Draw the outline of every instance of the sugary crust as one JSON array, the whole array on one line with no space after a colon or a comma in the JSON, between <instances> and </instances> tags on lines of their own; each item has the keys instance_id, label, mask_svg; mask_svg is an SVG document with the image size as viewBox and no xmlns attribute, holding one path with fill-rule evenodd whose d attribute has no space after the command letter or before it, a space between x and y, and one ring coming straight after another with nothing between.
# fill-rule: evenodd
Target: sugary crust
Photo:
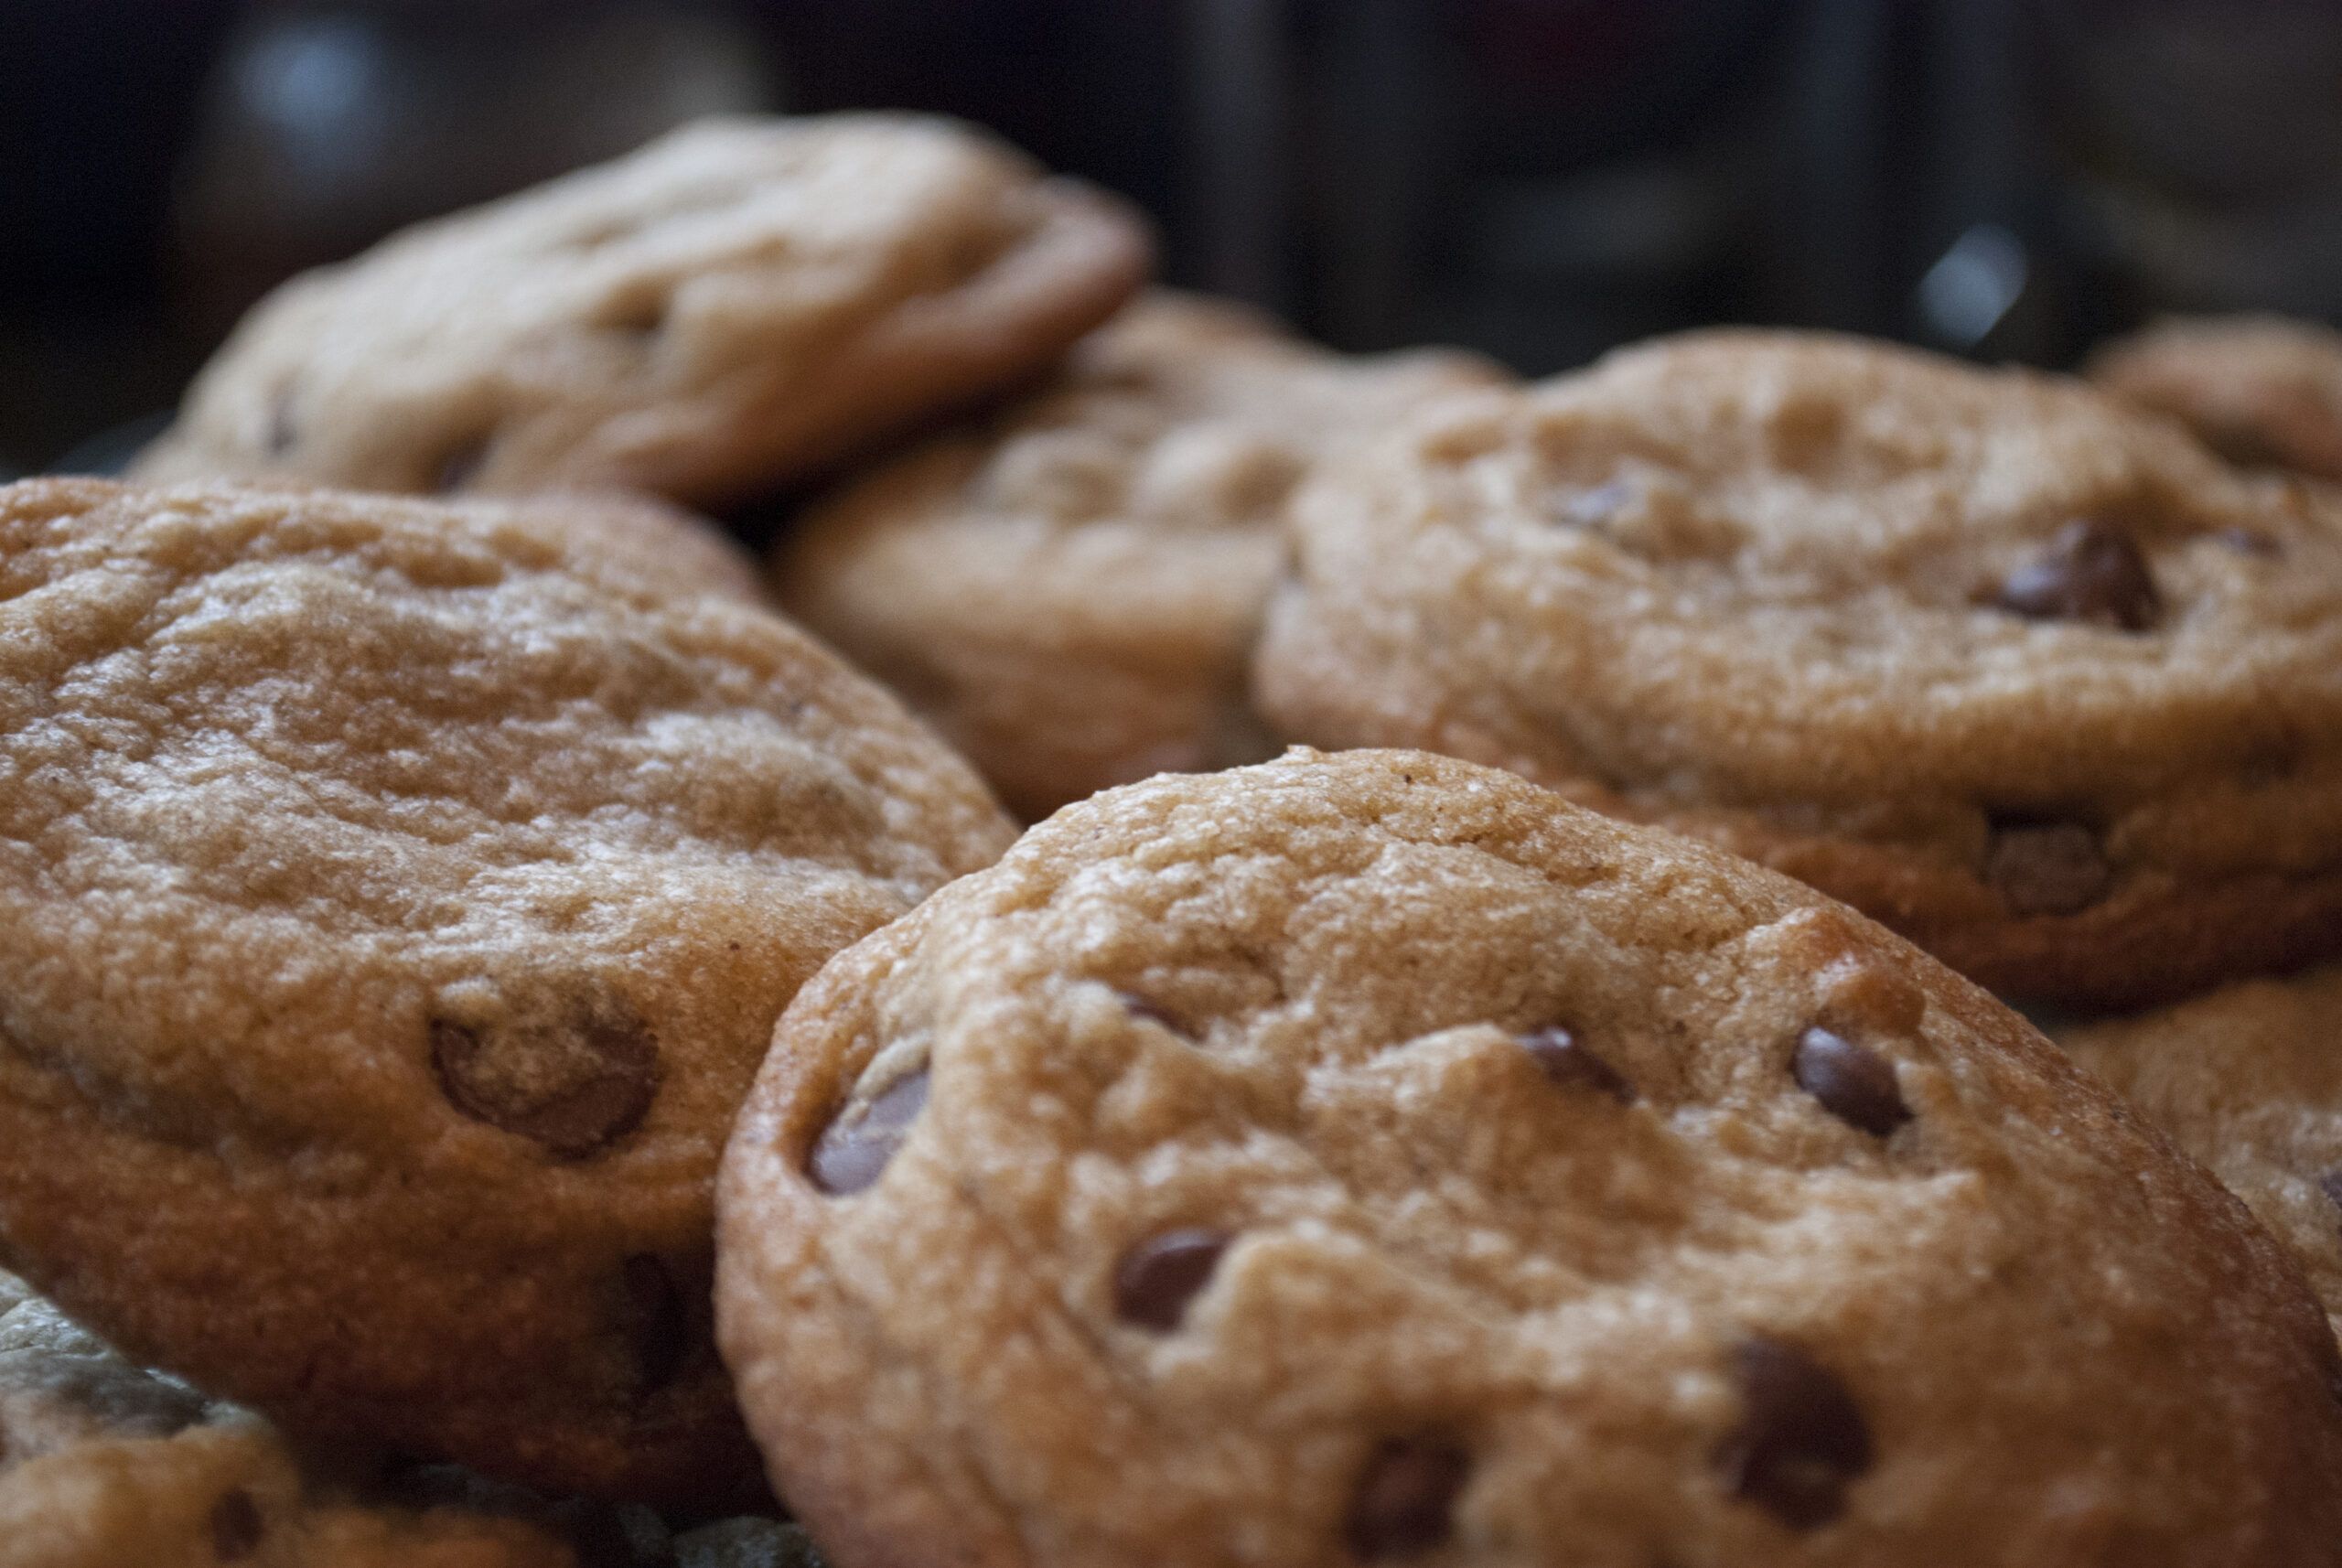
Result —
<instances>
[{"instance_id":1,"label":"sugary crust","mask_svg":"<svg viewBox=\"0 0 2342 1568\"><path fill-rule=\"evenodd\" d=\"M737 1495L754 1468L704 1328L712 1173L722 1140L784 1003L829 954L1004 848L1011 830L972 774L879 692L776 616L551 528L526 507L193 486L151 491L90 481L34 481L0 490L0 1253L109 1339L312 1434L358 1434L557 1489L709 1503Z\"/></svg>"},{"instance_id":2,"label":"sugary crust","mask_svg":"<svg viewBox=\"0 0 2342 1568\"><path fill-rule=\"evenodd\" d=\"M2332 1563L2342 1510L2342 1425L2332 1337L2293 1264L2239 1204L1985 994L1841 906L1703 845L1581 812L1511 776L1418 753L1295 754L1268 767L1133 785L1059 811L1001 861L837 957L792 1004L729 1147L719 1189L719 1337L773 1474L840 1568L1038 1568L1112 1563L1349 1568L1375 1456L1427 1439L1454 1486L1408 1522L1416 1560L1457 1564L2155 1564ZM1814 1470L1735 1471L1732 1454L1775 1439L1730 1368L1753 1341L1793 1347L1846 1404ZM870 1186L825 1193L806 1174L839 1130L865 1126L923 1072L926 1101ZM1125 1303L1131 1259L1165 1234L1223 1238L1204 1283L1140 1321ZM1817 1023L1863 1047L1901 1122L1809 1088L1799 1053ZM1607 1069L1559 1074L1527 1048L1559 1026ZM1812 1444L1810 1403L1773 1412Z\"/></svg>"},{"instance_id":3,"label":"sugary crust","mask_svg":"<svg viewBox=\"0 0 2342 1568\"><path fill-rule=\"evenodd\" d=\"M2238 463L2280 467L2325 479L2342 479L2342 335L2322 325L2283 317L2244 316L2167 319L2107 346L2091 357L2087 374L2117 394L2179 419L2209 446Z\"/></svg>"},{"instance_id":4,"label":"sugary crust","mask_svg":"<svg viewBox=\"0 0 2342 1568\"><path fill-rule=\"evenodd\" d=\"M1460 352L1428 350L1349 360L1296 341L1267 320L1228 306L1158 292L1087 338L1054 383L984 424L939 438L858 479L814 508L775 555L774 583L791 612L900 693L981 768L1013 809L1031 820L1099 789L1162 771L1187 771L1257 760L1274 750L1246 698L1248 658L1282 556L1284 505L1307 467L1426 403L1504 379L1496 367Z\"/></svg>"},{"instance_id":5,"label":"sugary crust","mask_svg":"<svg viewBox=\"0 0 2342 1568\"><path fill-rule=\"evenodd\" d=\"M683 128L623 159L395 236L355 261L295 278L255 309L194 384L179 421L136 465L146 480L286 475L390 492L614 485L708 504L786 484L828 466L898 426L1031 375L1120 305L1144 277L1150 247L1142 221L1115 199L1073 181L1043 178L1023 157L970 128L942 120L860 113L795 120L714 120Z\"/></svg>"},{"instance_id":6,"label":"sugary crust","mask_svg":"<svg viewBox=\"0 0 2342 1568\"><path fill-rule=\"evenodd\" d=\"M2108 1080L2141 1112L2244 1199L2262 1223L2294 1250L2337 1329L2342 1329L2342 968L2327 967L2292 977L2245 982L2155 1012L2062 1028L2055 1037L2076 1059Z\"/></svg>"},{"instance_id":7,"label":"sugary crust","mask_svg":"<svg viewBox=\"0 0 2342 1568\"><path fill-rule=\"evenodd\" d=\"M1620 353L1592 371L1435 418L1314 483L1295 503L1298 576L1274 601L1255 675L1260 705L1283 734L1324 746L1421 745L1516 769L1599 808L1707 835L1855 903L1999 991L2072 1002L2133 1003L2336 949L2342 930L2342 512L2325 492L2229 471L2165 425L2070 381L1962 368L1900 349L1797 335L1711 332ZM2138 630L2009 613L1993 596L2077 522L2095 520L2133 540L2160 609ZM1992 869L2008 837L2046 826L2081 836L2100 879L2068 908L2025 908Z\"/></svg>"}]
</instances>

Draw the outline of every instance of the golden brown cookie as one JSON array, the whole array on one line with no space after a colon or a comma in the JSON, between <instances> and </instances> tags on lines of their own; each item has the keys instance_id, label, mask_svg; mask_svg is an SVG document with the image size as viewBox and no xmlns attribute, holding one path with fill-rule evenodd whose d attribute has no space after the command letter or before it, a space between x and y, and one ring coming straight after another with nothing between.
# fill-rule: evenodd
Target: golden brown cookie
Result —
<instances>
[{"instance_id":1,"label":"golden brown cookie","mask_svg":"<svg viewBox=\"0 0 2342 1568\"><path fill-rule=\"evenodd\" d=\"M706 1333L713 1169L781 1006L829 954L1000 852L1010 827L973 775L884 694L784 621L730 595L693 590L510 510L340 494L36 480L0 490L0 1258L124 1349L316 1435L364 1437L556 1490L705 1503L737 1494L756 1468Z\"/></svg>"},{"instance_id":2,"label":"golden brown cookie","mask_svg":"<svg viewBox=\"0 0 2342 1568\"><path fill-rule=\"evenodd\" d=\"M1162 771L1190 771L1261 759L1274 749L1246 699L1248 659L1283 552L1282 516L1292 489L1311 464L1439 396L1502 381L1496 367L1461 352L1432 350L1348 360L1293 339L1265 319L1225 304L1165 293L1149 296L1085 340L1054 384L985 424L945 436L862 478L814 509L775 558L775 583L787 607L860 665L886 681L977 765L1014 810L1031 820L1099 789Z\"/></svg>"},{"instance_id":3,"label":"golden brown cookie","mask_svg":"<svg viewBox=\"0 0 2342 1568\"><path fill-rule=\"evenodd\" d=\"M1514 768L1599 808L1704 835L1854 904L2002 993L2080 1004L2140 1002L2342 949L2342 513L2297 482L2241 476L2153 419L2077 381L1971 367L1887 346L1817 336L1716 331L1624 350L1589 371L1433 418L1315 481L1295 505L1298 576L1274 601L1256 673L1263 712L1292 738L1327 746L1411 744Z\"/></svg>"},{"instance_id":4,"label":"golden brown cookie","mask_svg":"<svg viewBox=\"0 0 2342 1568\"><path fill-rule=\"evenodd\" d=\"M517 497L464 497L448 504L476 518L507 520L520 526L542 528L567 548L591 548L637 575L648 575L681 595L713 592L753 605L766 604L766 593L751 555L709 521L647 496L611 491L543 491Z\"/></svg>"},{"instance_id":5,"label":"golden brown cookie","mask_svg":"<svg viewBox=\"0 0 2342 1568\"><path fill-rule=\"evenodd\" d=\"M1149 246L1142 223L1118 200L1072 181L1044 178L1025 158L971 128L939 119L856 114L701 122L615 162L395 236L354 261L297 277L258 306L193 385L177 423L136 465L146 480L285 475L386 492L618 485L704 504L779 486L833 462L896 427L1035 373L1123 302L1145 274Z\"/></svg>"},{"instance_id":6,"label":"golden brown cookie","mask_svg":"<svg viewBox=\"0 0 2342 1568\"><path fill-rule=\"evenodd\" d=\"M2342 968L2328 967L2293 977L2244 982L2158 1011L2060 1028L2056 1036L2075 1058L2108 1080L2141 1112L2244 1199L2262 1223L2293 1248L2337 1329L2342 1331Z\"/></svg>"},{"instance_id":7,"label":"golden brown cookie","mask_svg":"<svg viewBox=\"0 0 2342 1568\"><path fill-rule=\"evenodd\" d=\"M2322 325L2283 317L2246 316L2166 319L2101 349L2090 360L2088 375L2117 394L2179 419L2209 446L2236 463L2285 467L2324 479L2342 479L2342 335Z\"/></svg>"},{"instance_id":8,"label":"golden brown cookie","mask_svg":"<svg viewBox=\"0 0 2342 1568\"><path fill-rule=\"evenodd\" d=\"M833 960L791 1006L728 1151L720 1187L718 1333L772 1472L837 1568L1443 1564L1487 1568L1937 1564L2002 1568L2333 1564L2342 1549L2342 1415L2335 1341L2293 1262L2237 1201L1989 996L1841 905L1703 844L1582 811L1510 775L1419 753L1294 754L1268 767L1136 784L1062 810L1004 857Z\"/></svg>"},{"instance_id":9,"label":"golden brown cookie","mask_svg":"<svg viewBox=\"0 0 2342 1568\"><path fill-rule=\"evenodd\" d=\"M406 1507L358 1497L344 1481L295 1454L265 1421L127 1362L10 1276L0 1273L0 1564L9 1568L207 1568L231 1563L258 1568L581 1568L575 1552L557 1535L521 1520L477 1509Z\"/></svg>"},{"instance_id":10,"label":"golden brown cookie","mask_svg":"<svg viewBox=\"0 0 2342 1568\"><path fill-rule=\"evenodd\" d=\"M646 1508L548 1499L444 1467L406 1468L363 1451L303 1452L257 1414L206 1398L178 1380L134 1366L6 1273L0 1273L0 1568L821 1568L801 1530L772 1519L743 1516L678 1531Z\"/></svg>"}]
</instances>

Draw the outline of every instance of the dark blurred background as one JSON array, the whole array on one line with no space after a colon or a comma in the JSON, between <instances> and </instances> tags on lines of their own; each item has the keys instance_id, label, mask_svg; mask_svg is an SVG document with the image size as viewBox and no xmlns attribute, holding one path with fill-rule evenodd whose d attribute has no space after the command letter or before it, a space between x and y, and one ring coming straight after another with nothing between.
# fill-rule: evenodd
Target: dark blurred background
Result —
<instances>
[{"instance_id":1,"label":"dark blurred background","mask_svg":"<svg viewBox=\"0 0 2342 1568\"><path fill-rule=\"evenodd\" d=\"M1820 325L1875 332L1979 357L2066 364L2097 338L2161 311L2262 307L2330 318L2342 312L2342 4L2335 0L0 0L0 474L40 468L80 440L163 409L244 306L291 272L355 252L398 225L616 154L677 121L720 109L897 106L946 111L986 123L1047 162L1128 192L1158 217L1171 280L1253 298L1346 349L1458 340L1542 373L1651 332L1718 320Z\"/></svg>"}]
</instances>

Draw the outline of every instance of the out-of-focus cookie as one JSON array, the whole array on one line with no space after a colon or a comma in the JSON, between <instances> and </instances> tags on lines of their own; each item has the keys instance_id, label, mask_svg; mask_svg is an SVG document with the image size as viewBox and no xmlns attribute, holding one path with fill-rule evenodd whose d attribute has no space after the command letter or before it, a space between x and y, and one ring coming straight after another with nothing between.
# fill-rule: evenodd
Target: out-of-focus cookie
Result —
<instances>
[{"instance_id":1,"label":"out-of-focus cookie","mask_svg":"<svg viewBox=\"0 0 2342 1568\"><path fill-rule=\"evenodd\" d=\"M2215 450L2237 463L2288 468L2325 479L2342 479L2342 335L2320 324L2283 317L2246 316L2167 319L2106 346L2091 357L2087 374L2126 399L2175 416Z\"/></svg>"},{"instance_id":2,"label":"out-of-focus cookie","mask_svg":"<svg viewBox=\"0 0 2342 1568\"><path fill-rule=\"evenodd\" d=\"M0 1564L12 1568L209 1568L248 1563L253 1568L579 1568L575 1552L556 1535L523 1520L477 1510L409 1508L359 1500L338 1478L319 1476L255 1414L208 1401L186 1384L132 1366L9 1275L0 1273Z\"/></svg>"},{"instance_id":3,"label":"out-of-focus cookie","mask_svg":"<svg viewBox=\"0 0 2342 1568\"><path fill-rule=\"evenodd\" d=\"M2062 1027L2055 1036L2075 1058L2108 1080L2146 1116L2245 1200L2263 1224L2293 1248L2337 1329L2342 1331L2342 968L2329 967L2290 978L2249 981L2151 1013Z\"/></svg>"},{"instance_id":4,"label":"out-of-focus cookie","mask_svg":"<svg viewBox=\"0 0 2342 1568\"><path fill-rule=\"evenodd\" d=\"M2230 1196L1986 994L1847 908L1709 846L1581 811L1510 775L1419 753L1361 752L1129 786L1061 811L1003 858L837 958L793 1003L729 1148L719 1191L719 1336L773 1473L838 1568L1056 1568L1059 1565L1651 1564L2326 1564L2342 1533L2342 1415L2334 1337L2292 1261Z\"/></svg>"},{"instance_id":5,"label":"out-of-focus cookie","mask_svg":"<svg viewBox=\"0 0 2342 1568\"><path fill-rule=\"evenodd\" d=\"M1036 372L1124 300L1147 270L1144 228L1120 201L1073 181L1045 178L1025 158L971 128L942 120L854 113L806 119L707 121L674 133L618 161L398 235L354 261L295 278L257 306L194 384L178 421L135 466L146 480L286 475L384 492L617 485L706 504L784 484L826 466L896 427Z\"/></svg>"},{"instance_id":6,"label":"out-of-focus cookie","mask_svg":"<svg viewBox=\"0 0 2342 1568\"><path fill-rule=\"evenodd\" d=\"M1970 367L1892 347L1815 336L1716 331L1623 351L1589 371L1434 417L1318 478L1295 503L1298 574L1273 603L1256 671L1262 709L1285 735L1320 746L1412 744L1514 768L1601 809L1702 834L1845 898L2004 995L2123 1005L2342 949L2342 526L2333 503L2296 482L2240 475L2154 419L2078 381Z\"/></svg>"},{"instance_id":7,"label":"out-of-focus cookie","mask_svg":"<svg viewBox=\"0 0 2342 1568\"><path fill-rule=\"evenodd\" d=\"M466 497L450 499L451 507L483 521L542 529L568 549L591 549L615 564L680 594L714 593L756 606L768 600L752 556L710 521L647 496L611 491L546 491L514 497Z\"/></svg>"},{"instance_id":8,"label":"out-of-focus cookie","mask_svg":"<svg viewBox=\"0 0 2342 1568\"><path fill-rule=\"evenodd\" d=\"M444 1470L402 1470L363 1452L301 1453L257 1414L206 1398L176 1379L133 1366L11 1276L0 1273L0 1568L818 1568L818 1560L795 1527L765 1518L732 1519L676 1534L654 1514L638 1507L556 1502Z\"/></svg>"},{"instance_id":9,"label":"out-of-focus cookie","mask_svg":"<svg viewBox=\"0 0 2342 1568\"><path fill-rule=\"evenodd\" d=\"M1083 343L1057 383L984 425L940 438L860 479L812 510L776 558L775 581L788 608L862 666L886 680L975 762L1015 811L1035 819L1072 800L1159 771L1191 771L1262 759L1274 751L1246 696L1249 656L1283 552L1282 515L1294 487L1315 460L1442 395L1501 381L1494 365L1454 350L1346 359L1293 339L1266 320L1225 304L1161 293L1131 308Z\"/></svg>"},{"instance_id":10,"label":"out-of-focus cookie","mask_svg":"<svg viewBox=\"0 0 2342 1568\"><path fill-rule=\"evenodd\" d=\"M0 1257L128 1353L265 1411L305 1436L357 1436L561 1491L714 1506L747 1487L756 1466L707 1335L712 1174L725 1133L786 1001L829 954L999 852L1011 828L972 772L886 696L783 620L727 594L689 591L512 510L342 494L34 480L0 491Z\"/></svg>"}]
</instances>

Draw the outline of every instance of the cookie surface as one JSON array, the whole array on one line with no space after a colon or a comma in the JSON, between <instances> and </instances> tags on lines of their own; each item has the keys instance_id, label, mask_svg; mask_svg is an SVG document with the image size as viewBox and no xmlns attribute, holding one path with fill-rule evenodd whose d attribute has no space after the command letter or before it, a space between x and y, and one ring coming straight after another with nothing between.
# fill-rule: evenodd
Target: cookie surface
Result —
<instances>
[{"instance_id":1,"label":"cookie surface","mask_svg":"<svg viewBox=\"0 0 2342 1568\"><path fill-rule=\"evenodd\" d=\"M14 1568L207 1568L247 1563L254 1568L578 1568L578 1559L564 1541L522 1520L477 1511L408 1508L361 1501L313 1474L263 1420L124 1360L10 1276L0 1273L0 1563Z\"/></svg>"},{"instance_id":2,"label":"cookie surface","mask_svg":"<svg viewBox=\"0 0 2342 1568\"><path fill-rule=\"evenodd\" d=\"M2110 1082L2145 1116L2240 1196L2268 1229L2293 1248L2337 1329L2342 1332L2342 968L2328 967L2296 976L2241 983L2152 1013L2064 1027L2054 1037L2078 1060Z\"/></svg>"},{"instance_id":3,"label":"cookie surface","mask_svg":"<svg viewBox=\"0 0 2342 1568\"><path fill-rule=\"evenodd\" d=\"M755 1474L706 1331L713 1167L781 1005L828 955L1004 847L1010 827L972 774L878 690L775 616L571 543L513 510L335 494L35 480L0 491L0 1255L127 1353L265 1411L303 1435L358 1435L557 1490L715 1504Z\"/></svg>"},{"instance_id":4,"label":"cookie surface","mask_svg":"<svg viewBox=\"0 0 2342 1568\"><path fill-rule=\"evenodd\" d=\"M647 1509L553 1501L445 1470L402 1470L363 1452L303 1453L253 1412L209 1400L181 1381L132 1365L13 1277L0 1273L0 1564L13 1568L820 1568L796 1528L767 1518L736 1518L676 1533Z\"/></svg>"},{"instance_id":5,"label":"cookie surface","mask_svg":"<svg viewBox=\"0 0 2342 1568\"><path fill-rule=\"evenodd\" d=\"M2107 346L2093 355L2087 371L2092 380L2132 401L2176 417L2215 450L2240 464L2284 467L2326 479L2342 479L2342 335L2322 325L2280 317L2171 318Z\"/></svg>"},{"instance_id":6,"label":"cookie surface","mask_svg":"<svg viewBox=\"0 0 2342 1568\"><path fill-rule=\"evenodd\" d=\"M148 480L290 475L359 489L407 492L611 485L709 503L789 483L903 424L1035 372L1128 296L1146 270L1148 242L1137 219L1103 192L1042 176L1022 157L972 129L941 120L861 113L791 120L713 120L675 132L625 158L396 236L352 262L297 277L256 307L193 385L177 424L136 465Z\"/></svg>"},{"instance_id":7,"label":"cookie surface","mask_svg":"<svg viewBox=\"0 0 2342 1568\"><path fill-rule=\"evenodd\" d=\"M1003 858L837 958L793 1004L729 1148L719 1188L719 1337L777 1480L839 1567L1423 1563L1613 1565L2332 1563L2342 1548L2342 1422L2333 1337L2293 1263L2239 1204L1988 996L1840 905L1705 846L1578 811L1512 776L1419 753L1295 754L1267 767L1136 784L1062 811Z\"/></svg>"},{"instance_id":8,"label":"cookie surface","mask_svg":"<svg viewBox=\"0 0 2342 1568\"><path fill-rule=\"evenodd\" d=\"M1460 352L1429 350L1353 360L1296 341L1262 318L1230 306L1165 293L1142 300L1083 342L1054 384L982 426L940 438L856 481L811 511L775 560L775 583L787 607L860 665L886 679L973 761L1019 814L1037 819L1069 800L1159 771L1190 771L1256 760L1274 751L1246 698L1247 660L1283 552L1282 513L1295 486L1313 462L1434 398L1502 380L1496 367Z\"/></svg>"},{"instance_id":9,"label":"cookie surface","mask_svg":"<svg viewBox=\"0 0 2342 1568\"><path fill-rule=\"evenodd\" d=\"M766 603L765 592L750 555L712 522L649 497L612 491L543 491L512 498L468 497L452 499L448 505L479 521L543 529L565 549L590 549L635 575L646 577L676 595L715 594L752 605Z\"/></svg>"},{"instance_id":10,"label":"cookie surface","mask_svg":"<svg viewBox=\"0 0 2342 1568\"><path fill-rule=\"evenodd\" d=\"M1286 736L1319 746L1414 745L1514 768L1601 809L1705 835L1853 903L2005 995L2119 1005L2306 960L2342 942L2342 521L2309 486L2233 471L2154 420L2072 381L1971 369L1907 350L1821 337L1718 331L1623 351L1590 371L1426 422L1314 482L1295 502L1298 575L1274 600L1256 672L1262 707Z\"/></svg>"}]
</instances>

